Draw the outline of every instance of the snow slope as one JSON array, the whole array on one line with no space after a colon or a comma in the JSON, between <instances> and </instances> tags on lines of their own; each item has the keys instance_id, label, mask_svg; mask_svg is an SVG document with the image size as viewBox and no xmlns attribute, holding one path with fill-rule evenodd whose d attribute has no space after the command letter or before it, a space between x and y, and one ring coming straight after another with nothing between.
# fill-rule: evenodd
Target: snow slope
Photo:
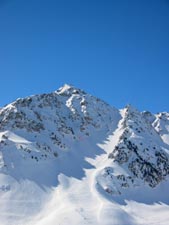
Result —
<instances>
[{"instance_id":1,"label":"snow slope","mask_svg":"<svg viewBox=\"0 0 169 225\"><path fill-rule=\"evenodd\" d=\"M0 225L66 225L70 224L77 225L94 224L101 225L167 225L169 220L169 196L168 192L169 178L169 114L165 112L154 115L149 112L140 112L128 104L124 109L119 110L73 86L66 85L52 93L32 96L22 99L18 99L14 102L0 109Z\"/></svg>"}]
</instances>

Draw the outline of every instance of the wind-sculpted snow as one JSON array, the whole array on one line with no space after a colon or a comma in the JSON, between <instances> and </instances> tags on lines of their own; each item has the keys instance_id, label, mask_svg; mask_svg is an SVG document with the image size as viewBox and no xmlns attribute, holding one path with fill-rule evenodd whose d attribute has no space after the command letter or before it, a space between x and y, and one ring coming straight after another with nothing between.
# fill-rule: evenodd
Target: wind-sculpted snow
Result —
<instances>
[{"instance_id":1,"label":"wind-sculpted snow","mask_svg":"<svg viewBox=\"0 0 169 225\"><path fill-rule=\"evenodd\" d=\"M72 86L65 85L59 89L49 94L36 95L20 99L0 109L0 225L47 225L66 225L70 223L74 225L92 224L103 225L130 225L153 224L167 225L169 205L168 186L169 162L169 113L159 113L155 115L149 112L140 112L129 105L121 110L112 107L103 101L84 92Z\"/></svg>"}]
</instances>

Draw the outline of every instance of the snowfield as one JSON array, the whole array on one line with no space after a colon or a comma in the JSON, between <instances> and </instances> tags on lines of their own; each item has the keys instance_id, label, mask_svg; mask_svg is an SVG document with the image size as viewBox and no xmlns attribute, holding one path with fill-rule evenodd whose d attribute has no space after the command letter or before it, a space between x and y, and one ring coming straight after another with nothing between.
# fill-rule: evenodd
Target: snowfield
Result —
<instances>
[{"instance_id":1,"label":"snowfield","mask_svg":"<svg viewBox=\"0 0 169 225\"><path fill-rule=\"evenodd\" d=\"M88 225L169 225L169 215L169 113L165 112L154 115L149 112L141 112L129 105L120 110L110 106L103 101L88 94L81 90L65 84L62 88L50 94L35 95L24 99L18 99L14 102L0 109L0 225Z\"/></svg>"}]
</instances>

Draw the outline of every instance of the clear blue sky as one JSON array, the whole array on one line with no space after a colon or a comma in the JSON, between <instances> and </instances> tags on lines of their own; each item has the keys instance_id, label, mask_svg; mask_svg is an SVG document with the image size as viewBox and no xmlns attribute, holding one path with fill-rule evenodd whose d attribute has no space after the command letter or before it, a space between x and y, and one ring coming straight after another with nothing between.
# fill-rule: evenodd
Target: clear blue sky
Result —
<instances>
[{"instance_id":1,"label":"clear blue sky","mask_svg":"<svg viewBox=\"0 0 169 225\"><path fill-rule=\"evenodd\" d=\"M153 112L164 111L169 111L169 1L165 0L26 0L0 0L0 107L20 97L24 97L33 94L50 92L55 90L65 83L71 84L103 99L115 107L121 108L130 103L140 110L149 110Z\"/></svg>"}]
</instances>

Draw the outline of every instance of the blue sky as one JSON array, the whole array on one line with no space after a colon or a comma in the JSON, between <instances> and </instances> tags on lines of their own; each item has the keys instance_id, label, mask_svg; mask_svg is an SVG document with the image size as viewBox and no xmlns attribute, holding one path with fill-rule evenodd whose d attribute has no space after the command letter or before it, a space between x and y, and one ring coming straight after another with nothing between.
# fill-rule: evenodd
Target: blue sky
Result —
<instances>
[{"instance_id":1,"label":"blue sky","mask_svg":"<svg viewBox=\"0 0 169 225\"><path fill-rule=\"evenodd\" d=\"M165 0L60 0L31 0L27 1L19 0L0 0L0 102L0 107L20 97L24 97L33 94L50 92L56 90L65 83L71 84L103 99L117 108L121 108L130 103L140 110L149 110L153 112L165 111L169 111L169 1Z\"/></svg>"}]
</instances>

